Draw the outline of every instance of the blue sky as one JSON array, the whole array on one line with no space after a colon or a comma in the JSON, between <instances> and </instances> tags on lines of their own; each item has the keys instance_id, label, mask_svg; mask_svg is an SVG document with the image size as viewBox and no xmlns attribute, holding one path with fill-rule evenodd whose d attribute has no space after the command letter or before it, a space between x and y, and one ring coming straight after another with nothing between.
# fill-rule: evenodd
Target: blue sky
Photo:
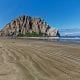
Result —
<instances>
[{"instance_id":1,"label":"blue sky","mask_svg":"<svg viewBox=\"0 0 80 80\"><path fill-rule=\"evenodd\" d=\"M13 19L17 17L17 16L24 15L28 15L33 16L40 17L46 20L49 25L58 29L71 29L78 28L76 29L80 28L80 0L0 0L0 28L4 27L4 25L5 25Z\"/></svg>"}]
</instances>

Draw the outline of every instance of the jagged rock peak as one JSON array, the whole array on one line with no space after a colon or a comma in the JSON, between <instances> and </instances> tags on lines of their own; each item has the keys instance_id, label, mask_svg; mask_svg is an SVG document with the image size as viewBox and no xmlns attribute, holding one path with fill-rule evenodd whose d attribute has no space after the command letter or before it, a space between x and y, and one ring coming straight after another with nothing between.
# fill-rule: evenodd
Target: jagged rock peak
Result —
<instances>
[{"instance_id":1,"label":"jagged rock peak","mask_svg":"<svg viewBox=\"0 0 80 80\"><path fill-rule=\"evenodd\" d=\"M25 16L20 16L17 18L13 20L4 27L1 31L2 32L1 35L4 36L18 36L20 34L26 35L26 33L34 33L35 32L37 34L41 34L39 33L44 34L41 36L56 36L54 37L59 36L59 31L53 28L53 29L47 24L48 23L43 20L43 19L35 17L27 16L23 15Z\"/></svg>"}]
</instances>

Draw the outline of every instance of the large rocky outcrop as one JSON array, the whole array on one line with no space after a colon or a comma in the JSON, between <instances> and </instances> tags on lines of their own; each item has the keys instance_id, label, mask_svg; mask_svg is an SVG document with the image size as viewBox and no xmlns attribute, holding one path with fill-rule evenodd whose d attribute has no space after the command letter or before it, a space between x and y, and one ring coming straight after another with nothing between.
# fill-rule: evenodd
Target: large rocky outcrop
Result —
<instances>
[{"instance_id":1,"label":"large rocky outcrop","mask_svg":"<svg viewBox=\"0 0 80 80\"><path fill-rule=\"evenodd\" d=\"M21 16L12 21L4 27L1 31L1 35L4 36L18 36L19 32L20 33L25 35L28 31L29 33L36 32L37 34L41 33L45 34L42 36L59 36L59 34L58 30L54 29L51 28L45 21L40 18L38 18L27 16Z\"/></svg>"}]
</instances>

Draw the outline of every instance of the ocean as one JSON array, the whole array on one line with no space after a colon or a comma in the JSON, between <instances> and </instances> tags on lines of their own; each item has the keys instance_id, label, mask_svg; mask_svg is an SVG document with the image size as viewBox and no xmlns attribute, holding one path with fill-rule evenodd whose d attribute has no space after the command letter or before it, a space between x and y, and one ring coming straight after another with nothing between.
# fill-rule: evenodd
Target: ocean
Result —
<instances>
[{"instance_id":1,"label":"ocean","mask_svg":"<svg viewBox=\"0 0 80 80\"><path fill-rule=\"evenodd\" d=\"M59 41L64 42L69 42L80 43L80 36L61 36L59 39Z\"/></svg>"}]
</instances>

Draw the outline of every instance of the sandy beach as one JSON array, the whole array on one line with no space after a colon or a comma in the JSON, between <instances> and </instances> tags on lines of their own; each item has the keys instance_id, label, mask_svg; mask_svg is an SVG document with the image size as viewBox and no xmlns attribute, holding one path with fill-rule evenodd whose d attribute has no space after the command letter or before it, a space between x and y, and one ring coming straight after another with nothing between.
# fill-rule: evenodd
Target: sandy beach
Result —
<instances>
[{"instance_id":1,"label":"sandy beach","mask_svg":"<svg viewBox=\"0 0 80 80\"><path fill-rule=\"evenodd\" d=\"M55 42L42 41L32 40L26 40L4 39L0 39L0 80L80 80L80 45L74 44L70 44Z\"/></svg>"}]
</instances>

